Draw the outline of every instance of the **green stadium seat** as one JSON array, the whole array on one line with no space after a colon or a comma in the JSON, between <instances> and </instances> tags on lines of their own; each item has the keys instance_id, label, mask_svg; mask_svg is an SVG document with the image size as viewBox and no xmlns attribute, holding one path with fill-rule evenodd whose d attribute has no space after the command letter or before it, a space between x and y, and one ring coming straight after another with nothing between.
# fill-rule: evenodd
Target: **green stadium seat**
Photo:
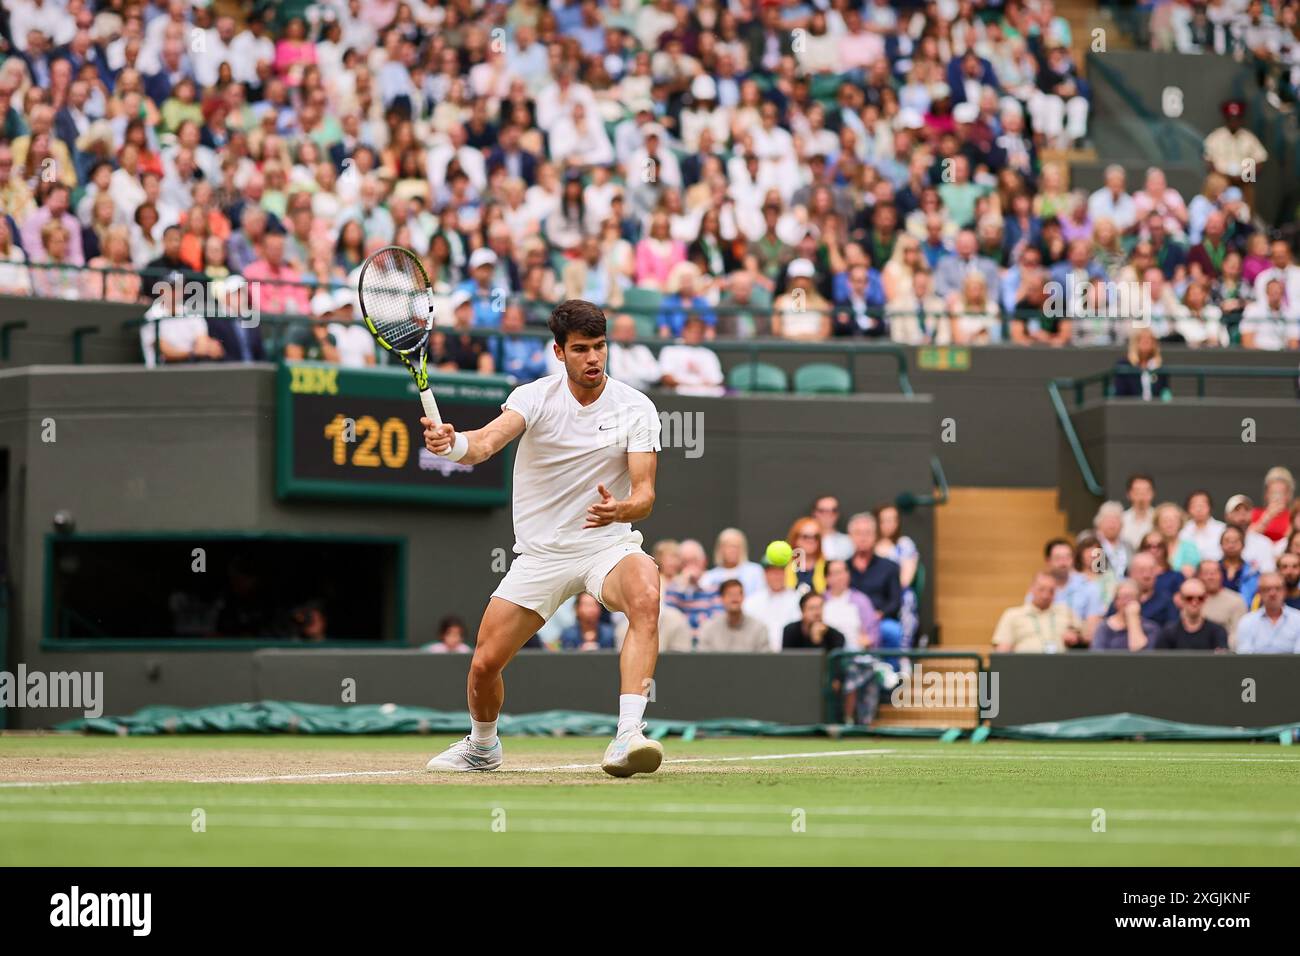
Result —
<instances>
[{"instance_id":1,"label":"green stadium seat","mask_svg":"<svg viewBox=\"0 0 1300 956\"><path fill-rule=\"evenodd\" d=\"M660 290L633 286L625 290L623 304L620 310L633 316L637 321L639 331L643 328L642 319L649 318L650 335L654 335L663 296Z\"/></svg>"},{"instance_id":2,"label":"green stadium seat","mask_svg":"<svg viewBox=\"0 0 1300 956\"><path fill-rule=\"evenodd\" d=\"M747 392L785 392L789 390L788 378L785 372L777 366L762 362L751 362L737 365L727 373L727 386L737 390Z\"/></svg>"},{"instance_id":3,"label":"green stadium seat","mask_svg":"<svg viewBox=\"0 0 1300 956\"><path fill-rule=\"evenodd\" d=\"M798 368L794 375L794 389L796 393L815 394L848 394L853 391L851 375L844 367L827 363L811 363Z\"/></svg>"},{"instance_id":4,"label":"green stadium seat","mask_svg":"<svg viewBox=\"0 0 1300 956\"><path fill-rule=\"evenodd\" d=\"M838 74L817 74L812 77L809 87L809 93L812 99L823 101L835 101L839 88L843 80L842 76Z\"/></svg>"}]
</instances>

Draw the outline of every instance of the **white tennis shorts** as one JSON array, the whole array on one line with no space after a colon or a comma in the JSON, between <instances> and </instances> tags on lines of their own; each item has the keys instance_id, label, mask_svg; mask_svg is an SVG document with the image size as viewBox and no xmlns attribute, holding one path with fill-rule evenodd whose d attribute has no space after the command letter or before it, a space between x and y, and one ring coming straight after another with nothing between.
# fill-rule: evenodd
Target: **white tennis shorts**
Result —
<instances>
[{"instance_id":1,"label":"white tennis shorts","mask_svg":"<svg viewBox=\"0 0 1300 956\"><path fill-rule=\"evenodd\" d=\"M646 553L642 550L643 536L639 531L633 531L621 541L597 551L559 557L543 557L526 554L517 555L504 578L492 595L533 611L547 621L568 598L585 590L603 604L602 589L606 575L627 555Z\"/></svg>"}]
</instances>

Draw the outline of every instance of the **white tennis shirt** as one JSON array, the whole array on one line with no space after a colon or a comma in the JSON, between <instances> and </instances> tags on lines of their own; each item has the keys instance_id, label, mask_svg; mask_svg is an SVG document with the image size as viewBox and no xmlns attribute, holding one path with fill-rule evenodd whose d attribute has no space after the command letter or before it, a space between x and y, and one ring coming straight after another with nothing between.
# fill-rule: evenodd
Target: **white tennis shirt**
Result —
<instances>
[{"instance_id":1,"label":"white tennis shirt","mask_svg":"<svg viewBox=\"0 0 1300 956\"><path fill-rule=\"evenodd\" d=\"M624 539L632 530L629 522L615 522L600 528L584 528L588 508L601 500L597 487L602 484L618 499L626 498L632 489L627 454L660 450L660 423L654 403L637 389L607 376L601 396L589 406L582 407L569 390L566 373L561 372L515 388L501 407L521 414L526 425L516 453L513 477L513 516L516 539L514 550L517 554L567 556L601 550Z\"/></svg>"}]
</instances>

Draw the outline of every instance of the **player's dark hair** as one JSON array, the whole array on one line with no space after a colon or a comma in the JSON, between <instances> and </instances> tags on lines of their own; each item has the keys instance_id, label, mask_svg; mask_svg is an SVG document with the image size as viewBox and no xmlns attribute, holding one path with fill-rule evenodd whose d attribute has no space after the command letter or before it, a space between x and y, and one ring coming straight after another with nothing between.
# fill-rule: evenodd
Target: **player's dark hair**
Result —
<instances>
[{"instance_id":1,"label":"player's dark hair","mask_svg":"<svg viewBox=\"0 0 1300 956\"><path fill-rule=\"evenodd\" d=\"M1057 537L1049 540L1045 545L1043 554L1045 559L1050 558L1052 551L1059 546L1064 546L1070 549L1073 555L1075 551L1075 545L1068 539L1064 537Z\"/></svg>"},{"instance_id":2,"label":"player's dark hair","mask_svg":"<svg viewBox=\"0 0 1300 956\"><path fill-rule=\"evenodd\" d=\"M736 579L727 579L720 584L719 591L719 595L725 595L728 590L733 587L738 587L744 590L742 582Z\"/></svg>"},{"instance_id":3,"label":"player's dark hair","mask_svg":"<svg viewBox=\"0 0 1300 956\"><path fill-rule=\"evenodd\" d=\"M570 333L589 338L598 338L606 335L606 317L601 309L588 301L577 299L568 299L558 305L552 312L548 324L556 343L563 348Z\"/></svg>"}]
</instances>

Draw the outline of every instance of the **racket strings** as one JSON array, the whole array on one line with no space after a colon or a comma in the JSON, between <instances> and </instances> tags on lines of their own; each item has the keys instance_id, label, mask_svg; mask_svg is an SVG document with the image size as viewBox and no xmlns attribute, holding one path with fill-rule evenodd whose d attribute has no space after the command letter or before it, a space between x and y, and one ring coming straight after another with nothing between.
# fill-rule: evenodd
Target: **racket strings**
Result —
<instances>
[{"instance_id":1,"label":"racket strings","mask_svg":"<svg viewBox=\"0 0 1300 956\"><path fill-rule=\"evenodd\" d=\"M417 262L403 252L380 253L371 264L363 285L364 308L379 333L395 351L406 351L417 347L428 333L429 326L430 302L426 284Z\"/></svg>"}]
</instances>

